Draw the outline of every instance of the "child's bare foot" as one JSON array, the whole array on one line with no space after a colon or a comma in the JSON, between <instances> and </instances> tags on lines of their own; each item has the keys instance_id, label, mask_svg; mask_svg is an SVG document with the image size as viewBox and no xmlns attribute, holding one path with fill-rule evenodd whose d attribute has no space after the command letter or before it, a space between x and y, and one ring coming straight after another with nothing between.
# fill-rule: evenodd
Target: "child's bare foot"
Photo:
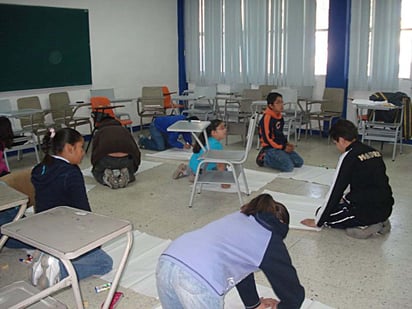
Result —
<instances>
[{"instance_id":1,"label":"child's bare foot","mask_svg":"<svg viewBox=\"0 0 412 309\"><path fill-rule=\"evenodd\" d=\"M221 184L221 188L226 189L228 189L232 186L229 184Z\"/></svg>"}]
</instances>

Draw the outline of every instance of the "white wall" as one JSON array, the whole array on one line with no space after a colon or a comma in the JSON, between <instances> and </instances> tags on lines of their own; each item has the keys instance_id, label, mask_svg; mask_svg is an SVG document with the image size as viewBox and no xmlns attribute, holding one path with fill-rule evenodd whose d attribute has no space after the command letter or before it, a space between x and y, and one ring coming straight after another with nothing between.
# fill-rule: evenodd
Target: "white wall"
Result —
<instances>
[{"instance_id":1,"label":"white wall","mask_svg":"<svg viewBox=\"0 0 412 309\"><path fill-rule=\"evenodd\" d=\"M156 86L167 85L171 91L178 89L177 19L177 1L173 0L59 0L0 0L0 3L89 9L90 39L91 43L92 85L86 86L55 88L7 92L0 92L0 98L7 98L12 101L12 105L16 108L16 100L20 97L35 95L39 96L43 108L49 108L48 93L68 90L70 97L72 101L88 101L90 96L89 89L106 88L114 88L116 98L137 98L141 93L142 86ZM132 115L135 125L139 124L137 116L136 103L129 104L124 109ZM81 108L80 113L86 115L91 112L86 108Z\"/></svg>"}]
</instances>

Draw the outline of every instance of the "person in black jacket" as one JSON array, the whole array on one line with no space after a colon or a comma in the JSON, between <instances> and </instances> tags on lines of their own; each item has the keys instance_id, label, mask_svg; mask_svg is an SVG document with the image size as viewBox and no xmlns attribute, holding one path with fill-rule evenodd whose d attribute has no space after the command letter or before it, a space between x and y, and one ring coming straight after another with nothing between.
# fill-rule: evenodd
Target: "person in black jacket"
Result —
<instances>
[{"instance_id":1,"label":"person in black jacket","mask_svg":"<svg viewBox=\"0 0 412 309\"><path fill-rule=\"evenodd\" d=\"M341 153L333 182L327 196L325 204L316 211L316 219L306 219L302 221L303 224L314 227L328 226L334 228L346 229L347 235L357 238L367 238L373 235L387 233L391 228L389 220L394 202L388 176L386 174L386 168L380 152L369 146L364 144L357 140L358 132L354 124L348 120L340 119L330 128L330 135L338 149Z\"/></svg>"}]
</instances>

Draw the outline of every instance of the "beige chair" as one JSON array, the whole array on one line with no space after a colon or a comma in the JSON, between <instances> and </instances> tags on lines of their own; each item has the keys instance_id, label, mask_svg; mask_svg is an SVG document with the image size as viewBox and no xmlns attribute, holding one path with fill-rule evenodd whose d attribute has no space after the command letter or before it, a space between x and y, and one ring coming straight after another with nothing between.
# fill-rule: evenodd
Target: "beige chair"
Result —
<instances>
[{"instance_id":1,"label":"beige chair","mask_svg":"<svg viewBox=\"0 0 412 309\"><path fill-rule=\"evenodd\" d=\"M241 206L243 203L239 180L241 175L245 186L246 195L249 195L250 193L243 165L246 161L251 148L252 147L253 137L258 117L258 113L254 113L250 120L245 149L240 151L222 150L210 150L205 152L201 157L202 160L199 164L197 169L189 203L189 207L192 207L195 193L200 193L203 184L230 184L236 188ZM219 171L215 170L207 171L206 166L211 163L221 163L227 165L228 169L225 171Z\"/></svg>"},{"instance_id":2,"label":"beige chair","mask_svg":"<svg viewBox=\"0 0 412 309\"><path fill-rule=\"evenodd\" d=\"M246 135L247 135L249 119L252 114L252 102L261 100L262 95L260 89L244 89L241 94L241 96L233 99L227 99L225 103L224 116L225 121L227 129L226 144L228 144L228 135L240 135L243 141L246 143Z\"/></svg>"},{"instance_id":3,"label":"beige chair","mask_svg":"<svg viewBox=\"0 0 412 309\"><path fill-rule=\"evenodd\" d=\"M5 163L8 169L11 170L9 165L8 158L9 154L17 152L17 159L20 160L23 158L23 151L31 149L35 152L37 162L39 162L39 158L37 146L38 146L37 140L31 132L17 129L14 125L14 117L10 117L10 121L12 125L12 128L14 137L12 146L3 150L3 152ZM12 108L11 103L9 99L2 99L0 102L0 112L12 113Z\"/></svg>"},{"instance_id":4,"label":"beige chair","mask_svg":"<svg viewBox=\"0 0 412 309\"><path fill-rule=\"evenodd\" d=\"M19 116L20 123L23 131L30 132L37 136L38 144L41 144L40 140L40 136L44 134L47 130L47 127L45 123L45 116L47 113L47 111L43 110L41 106L39 98L37 96L33 96L29 97L25 97L17 99L17 104L18 110L27 109L34 109L40 111L29 116Z\"/></svg>"},{"instance_id":5,"label":"beige chair","mask_svg":"<svg viewBox=\"0 0 412 309\"><path fill-rule=\"evenodd\" d=\"M259 88L258 88L261 92L261 100L266 100L269 93L278 88L276 87L278 86L274 85L262 84L264 85L259 85Z\"/></svg>"},{"instance_id":6,"label":"beige chair","mask_svg":"<svg viewBox=\"0 0 412 309\"><path fill-rule=\"evenodd\" d=\"M82 106L76 106L74 107L70 106L70 100L69 96L67 92L50 93L49 96L50 109L54 123L61 127L71 127L75 129L79 126L87 124L89 127L91 134L92 130L92 123L90 117L76 117L75 115L76 111Z\"/></svg>"},{"instance_id":7,"label":"beige chair","mask_svg":"<svg viewBox=\"0 0 412 309\"><path fill-rule=\"evenodd\" d=\"M150 118L152 122L154 117L166 115L166 111L164 105L164 99L163 90L162 86L152 86L150 87L142 87L142 91L141 95L137 101L137 112L140 118L140 128L143 129L143 118Z\"/></svg>"},{"instance_id":8,"label":"beige chair","mask_svg":"<svg viewBox=\"0 0 412 309\"><path fill-rule=\"evenodd\" d=\"M220 113L217 103L216 96L217 98L217 88L216 84L211 86L196 86L193 90L191 94L193 97L193 99L187 102L188 109L184 110L182 113L188 116L195 116L202 120L208 120L216 118Z\"/></svg>"},{"instance_id":9,"label":"beige chair","mask_svg":"<svg viewBox=\"0 0 412 309\"><path fill-rule=\"evenodd\" d=\"M323 95L322 100L317 101L315 100L307 102L308 106L310 106L309 110L310 112L309 116L310 121L314 120L318 122L318 126L320 135L322 138L323 127L321 123L326 121L330 124L333 123L333 120L341 118L342 116L344 104L344 89L340 88L325 88ZM312 107L315 103L320 105L320 111L312 111Z\"/></svg>"}]
</instances>

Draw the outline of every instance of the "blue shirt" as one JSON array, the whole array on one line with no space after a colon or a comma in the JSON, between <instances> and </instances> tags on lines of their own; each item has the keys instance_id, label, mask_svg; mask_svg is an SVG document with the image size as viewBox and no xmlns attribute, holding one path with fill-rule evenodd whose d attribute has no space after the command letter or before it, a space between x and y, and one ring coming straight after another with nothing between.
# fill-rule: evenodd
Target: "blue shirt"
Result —
<instances>
[{"instance_id":1,"label":"blue shirt","mask_svg":"<svg viewBox=\"0 0 412 309\"><path fill-rule=\"evenodd\" d=\"M186 133L178 132L171 132L167 131L167 128L178 121L187 119L184 115L177 115L175 116L170 116L158 117L153 121L154 125L163 136L167 137L167 142L169 147L181 148L185 145L178 141L179 135L183 135L182 136L185 142L191 145L192 141L191 133L185 132Z\"/></svg>"},{"instance_id":2,"label":"blue shirt","mask_svg":"<svg viewBox=\"0 0 412 309\"><path fill-rule=\"evenodd\" d=\"M195 172L196 174L197 168L198 166L201 160L201 159L198 158L205 152L202 148L199 153L193 153L191 157L189 162L189 166L194 174ZM212 137L209 137L208 140L210 150L223 150L223 147L221 143L216 139ZM217 165L214 163L209 163L206 170L213 170L217 168Z\"/></svg>"}]
</instances>

